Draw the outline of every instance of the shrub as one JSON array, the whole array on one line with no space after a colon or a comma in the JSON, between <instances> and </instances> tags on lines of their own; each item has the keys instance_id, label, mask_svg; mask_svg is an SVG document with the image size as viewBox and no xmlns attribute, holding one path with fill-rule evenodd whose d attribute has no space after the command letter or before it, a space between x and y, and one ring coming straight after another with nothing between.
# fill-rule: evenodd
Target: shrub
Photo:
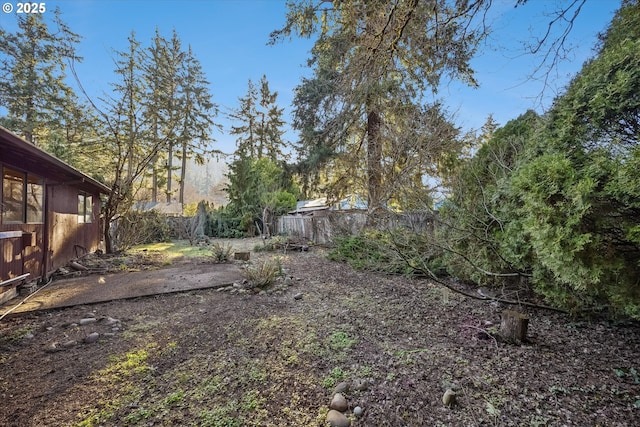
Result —
<instances>
[{"instance_id":1,"label":"shrub","mask_svg":"<svg viewBox=\"0 0 640 427\"><path fill-rule=\"evenodd\" d=\"M127 213L119 217L116 222L114 233L114 246L119 250L125 250L135 245L159 242L166 242L171 240L171 229L165 216L154 210L144 212L132 211Z\"/></svg>"},{"instance_id":2,"label":"shrub","mask_svg":"<svg viewBox=\"0 0 640 427\"><path fill-rule=\"evenodd\" d=\"M212 245L211 251L214 262L219 263L224 263L229 262L233 248L230 244L224 244L216 243Z\"/></svg>"},{"instance_id":3,"label":"shrub","mask_svg":"<svg viewBox=\"0 0 640 427\"><path fill-rule=\"evenodd\" d=\"M283 275L281 260L280 258L270 258L256 264L250 264L245 267L244 271L244 275L251 288L263 288L267 287L276 281L276 280Z\"/></svg>"}]
</instances>

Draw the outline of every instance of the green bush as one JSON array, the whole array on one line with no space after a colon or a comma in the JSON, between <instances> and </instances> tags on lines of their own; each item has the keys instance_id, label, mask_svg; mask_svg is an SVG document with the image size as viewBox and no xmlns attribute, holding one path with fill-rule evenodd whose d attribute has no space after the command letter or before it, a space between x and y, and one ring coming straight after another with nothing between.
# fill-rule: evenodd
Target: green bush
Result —
<instances>
[{"instance_id":1,"label":"green bush","mask_svg":"<svg viewBox=\"0 0 640 427\"><path fill-rule=\"evenodd\" d=\"M431 253L430 249L421 250L418 246L417 235L399 228L387 231L371 230L365 231L359 235L337 238L335 247L328 252L328 258L335 261L346 262L356 269L384 272L390 274L413 274L420 271L422 267L429 264L429 258L427 254ZM406 250L407 246L413 249Z\"/></svg>"},{"instance_id":2,"label":"green bush","mask_svg":"<svg viewBox=\"0 0 640 427\"><path fill-rule=\"evenodd\" d=\"M212 237L225 238L236 238L245 237L246 233L241 228L242 218L237 217L228 209L224 207L221 207L217 209L209 212L205 226L205 234Z\"/></svg>"}]
</instances>

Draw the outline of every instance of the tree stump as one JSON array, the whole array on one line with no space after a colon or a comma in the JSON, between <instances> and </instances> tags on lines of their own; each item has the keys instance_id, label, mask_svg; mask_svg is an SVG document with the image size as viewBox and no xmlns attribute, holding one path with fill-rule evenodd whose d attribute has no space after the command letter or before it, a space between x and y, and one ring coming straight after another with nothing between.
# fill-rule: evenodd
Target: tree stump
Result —
<instances>
[{"instance_id":1,"label":"tree stump","mask_svg":"<svg viewBox=\"0 0 640 427\"><path fill-rule=\"evenodd\" d=\"M510 310L503 310L500 331L500 336L507 341L515 343L521 343L527 340L526 339L529 319L525 314Z\"/></svg>"},{"instance_id":2,"label":"tree stump","mask_svg":"<svg viewBox=\"0 0 640 427\"><path fill-rule=\"evenodd\" d=\"M235 252L234 255L234 259L237 260L245 261L249 261L250 257L250 252Z\"/></svg>"}]
</instances>

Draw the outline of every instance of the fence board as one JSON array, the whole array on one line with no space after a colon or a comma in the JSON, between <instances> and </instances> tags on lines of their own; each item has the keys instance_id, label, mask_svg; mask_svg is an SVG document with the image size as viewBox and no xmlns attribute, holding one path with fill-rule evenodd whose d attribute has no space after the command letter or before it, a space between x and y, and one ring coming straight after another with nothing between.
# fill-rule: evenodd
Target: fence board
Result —
<instances>
[{"instance_id":1,"label":"fence board","mask_svg":"<svg viewBox=\"0 0 640 427\"><path fill-rule=\"evenodd\" d=\"M276 225L276 233L297 236L306 240L319 244L331 243L336 236L356 235L363 231L367 223L367 213L359 211L328 211L321 215L317 216L287 215L278 217ZM434 218L430 212L411 212L409 213L395 213L376 221L376 227L380 229L390 229L400 227L404 227L416 232L432 231Z\"/></svg>"}]
</instances>

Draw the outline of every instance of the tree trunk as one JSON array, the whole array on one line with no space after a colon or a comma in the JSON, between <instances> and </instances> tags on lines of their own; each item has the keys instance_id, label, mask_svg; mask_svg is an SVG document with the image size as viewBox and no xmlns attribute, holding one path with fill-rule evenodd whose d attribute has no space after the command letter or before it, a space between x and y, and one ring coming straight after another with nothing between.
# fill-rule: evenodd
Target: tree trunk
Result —
<instances>
[{"instance_id":1,"label":"tree trunk","mask_svg":"<svg viewBox=\"0 0 640 427\"><path fill-rule=\"evenodd\" d=\"M158 181L157 160L157 154L152 162L152 201L153 203L157 203L158 193Z\"/></svg>"},{"instance_id":2,"label":"tree trunk","mask_svg":"<svg viewBox=\"0 0 640 427\"><path fill-rule=\"evenodd\" d=\"M529 318L524 314L515 311L505 310L502 314L500 333L502 338L510 342L517 343L521 343L526 341Z\"/></svg>"},{"instance_id":3,"label":"tree trunk","mask_svg":"<svg viewBox=\"0 0 640 427\"><path fill-rule=\"evenodd\" d=\"M381 157L382 153L380 129L381 120L378 112L374 109L368 113L367 122L367 155L368 191L368 212L370 217L376 214L382 209L380 192L382 181L380 167L381 169Z\"/></svg>"},{"instance_id":4,"label":"tree trunk","mask_svg":"<svg viewBox=\"0 0 640 427\"><path fill-rule=\"evenodd\" d=\"M188 142L185 140L182 146L182 153L181 172L181 176L179 184L179 202L184 206L184 199L185 181L186 177L187 157L187 146Z\"/></svg>"},{"instance_id":5,"label":"tree trunk","mask_svg":"<svg viewBox=\"0 0 640 427\"><path fill-rule=\"evenodd\" d=\"M171 202L172 182L172 174L173 152L173 144L169 144L168 150L167 169L167 173L166 196L166 202L169 203Z\"/></svg>"}]
</instances>

